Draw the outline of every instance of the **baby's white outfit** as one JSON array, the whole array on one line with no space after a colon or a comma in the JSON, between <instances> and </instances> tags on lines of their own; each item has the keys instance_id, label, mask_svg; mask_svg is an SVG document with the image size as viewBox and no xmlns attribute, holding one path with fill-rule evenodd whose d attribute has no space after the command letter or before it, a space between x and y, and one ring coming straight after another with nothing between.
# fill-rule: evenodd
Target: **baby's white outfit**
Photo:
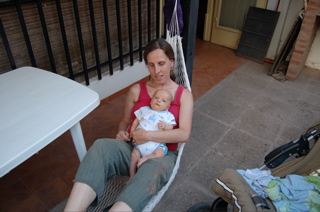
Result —
<instances>
[{"instance_id":1,"label":"baby's white outfit","mask_svg":"<svg viewBox=\"0 0 320 212\"><path fill-rule=\"evenodd\" d=\"M143 106L145 107L142 107L133 113L137 116L136 117L140 122L138 128L141 128L147 131L161 131L158 127L158 125L159 121L163 121L167 125L169 124L176 125L176 122L174 117L172 113L171 114L168 110L162 111L156 111L152 109L148 106ZM136 145L136 147L140 152L142 156L143 157L147 156L153 153L156 149L160 147L164 149L165 156L167 153L167 148L164 144L158 143L151 141L149 141L145 143L140 145Z\"/></svg>"}]
</instances>

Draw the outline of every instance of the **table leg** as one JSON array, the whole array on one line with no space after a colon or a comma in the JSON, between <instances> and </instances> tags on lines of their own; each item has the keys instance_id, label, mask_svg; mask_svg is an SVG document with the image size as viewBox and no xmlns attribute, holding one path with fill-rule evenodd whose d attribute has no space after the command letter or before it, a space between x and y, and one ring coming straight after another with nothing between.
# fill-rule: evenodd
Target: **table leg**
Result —
<instances>
[{"instance_id":1,"label":"table leg","mask_svg":"<svg viewBox=\"0 0 320 212\"><path fill-rule=\"evenodd\" d=\"M70 128L71 135L77 152L80 162L81 162L85 155L87 151L83 135L81 127L80 122L79 122L74 125L74 126Z\"/></svg>"}]
</instances>

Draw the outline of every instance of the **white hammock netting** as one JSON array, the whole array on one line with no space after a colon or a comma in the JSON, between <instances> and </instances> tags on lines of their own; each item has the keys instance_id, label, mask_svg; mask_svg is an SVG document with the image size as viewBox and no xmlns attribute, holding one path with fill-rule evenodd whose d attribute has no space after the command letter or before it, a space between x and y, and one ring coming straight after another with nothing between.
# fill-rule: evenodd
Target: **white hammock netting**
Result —
<instances>
[{"instance_id":1,"label":"white hammock netting","mask_svg":"<svg viewBox=\"0 0 320 212\"><path fill-rule=\"evenodd\" d=\"M185 86L191 93L191 88L189 80L187 73L184 57L182 45L182 39L180 36L178 20L177 13L177 2L176 0L171 20L171 22L167 28L166 41L171 44L172 47L175 54L175 65L174 70L176 77L176 83ZM144 209L143 211L148 212L152 211L152 210L157 204L161 199L173 181L177 173L180 166L180 162L184 147L186 143L180 143L178 149L179 151L174 169L172 175L164 187L155 195Z\"/></svg>"},{"instance_id":2,"label":"white hammock netting","mask_svg":"<svg viewBox=\"0 0 320 212\"><path fill-rule=\"evenodd\" d=\"M167 26L167 37L166 41L171 44L175 54L175 65L174 70L176 77L176 83L185 86L191 93L191 88L185 64L182 45L179 29L177 13L177 1L176 1L171 20L170 27ZM121 191L129 177L121 176L117 176L116 178L108 182L101 200L97 207L92 207L88 208L87 212L94 212L103 211L103 209L108 207L114 203L117 196ZM150 201L145 207L143 211L149 212L153 210L153 209L161 199L173 181L178 171L180 164L181 157L184 149L185 143L180 143L178 149L179 151L174 169L172 174L167 183L162 188Z\"/></svg>"},{"instance_id":3,"label":"white hammock netting","mask_svg":"<svg viewBox=\"0 0 320 212\"><path fill-rule=\"evenodd\" d=\"M182 43L182 39L180 35L179 21L178 18L178 1L176 0L171 19L171 21L167 26L166 37L166 41L171 44L172 47L175 54L175 65L174 70L176 77L176 82L180 85L184 85L191 92L191 88L187 73L184 56L183 51Z\"/></svg>"}]
</instances>

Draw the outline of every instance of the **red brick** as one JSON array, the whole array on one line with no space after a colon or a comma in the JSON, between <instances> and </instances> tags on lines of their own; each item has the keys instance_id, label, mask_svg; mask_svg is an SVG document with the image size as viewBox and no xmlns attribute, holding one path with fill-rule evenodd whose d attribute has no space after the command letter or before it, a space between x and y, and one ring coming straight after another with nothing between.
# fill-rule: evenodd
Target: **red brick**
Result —
<instances>
[{"instance_id":1,"label":"red brick","mask_svg":"<svg viewBox=\"0 0 320 212\"><path fill-rule=\"evenodd\" d=\"M313 0L309 1L308 6L320 7L320 1L316 1L314 0L312 1Z\"/></svg>"},{"instance_id":2,"label":"red brick","mask_svg":"<svg viewBox=\"0 0 320 212\"><path fill-rule=\"evenodd\" d=\"M301 42L297 42L295 46L296 47L304 49L308 46L306 44Z\"/></svg>"},{"instance_id":3,"label":"red brick","mask_svg":"<svg viewBox=\"0 0 320 212\"><path fill-rule=\"evenodd\" d=\"M305 30L301 30L299 33L298 38L304 40L310 40L310 38L313 32L312 30L309 31Z\"/></svg>"},{"instance_id":4,"label":"red brick","mask_svg":"<svg viewBox=\"0 0 320 212\"><path fill-rule=\"evenodd\" d=\"M314 26L315 24L315 18L311 19L304 19L302 25L303 27L303 25L308 26Z\"/></svg>"},{"instance_id":5,"label":"red brick","mask_svg":"<svg viewBox=\"0 0 320 212\"><path fill-rule=\"evenodd\" d=\"M292 70L288 69L287 72L287 76L289 74L290 75L294 75L298 72L296 70Z\"/></svg>"},{"instance_id":6,"label":"red brick","mask_svg":"<svg viewBox=\"0 0 320 212\"><path fill-rule=\"evenodd\" d=\"M300 32L304 33L305 32L310 33L314 30L311 29L313 29L313 25L309 26L311 25L305 26L307 25L302 25L300 29Z\"/></svg>"},{"instance_id":7,"label":"red brick","mask_svg":"<svg viewBox=\"0 0 320 212\"><path fill-rule=\"evenodd\" d=\"M295 69L295 71L288 70L286 74L286 78L290 80L295 80L298 74L298 73Z\"/></svg>"},{"instance_id":8,"label":"red brick","mask_svg":"<svg viewBox=\"0 0 320 212\"><path fill-rule=\"evenodd\" d=\"M309 13L311 13L315 15L317 13L318 9L317 7L311 6L308 5L306 12Z\"/></svg>"},{"instance_id":9,"label":"red brick","mask_svg":"<svg viewBox=\"0 0 320 212\"><path fill-rule=\"evenodd\" d=\"M286 75L286 79L287 79L291 81L295 81L296 77L296 75L290 76L291 75Z\"/></svg>"},{"instance_id":10,"label":"red brick","mask_svg":"<svg viewBox=\"0 0 320 212\"><path fill-rule=\"evenodd\" d=\"M306 51L306 48L302 48L299 46L295 46L295 53L300 55L304 55Z\"/></svg>"},{"instance_id":11,"label":"red brick","mask_svg":"<svg viewBox=\"0 0 320 212\"><path fill-rule=\"evenodd\" d=\"M291 58L290 64L300 66L301 62L299 59L299 61L297 60L292 60Z\"/></svg>"},{"instance_id":12,"label":"red brick","mask_svg":"<svg viewBox=\"0 0 320 212\"><path fill-rule=\"evenodd\" d=\"M296 70L300 67L299 66L291 62L291 59L288 67L288 69L295 70Z\"/></svg>"},{"instance_id":13,"label":"red brick","mask_svg":"<svg viewBox=\"0 0 320 212\"><path fill-rule=\"evenodd\" d=\"M299 37L297 40L297 44L298 42L307 44L309 41L309 39L304 39L306 38Z\"/></svg>"},{"instance_id":14,"label":"red brick","mask_svg":"<svg viewBox=\"0 0 320 212\"><path fill-rule=\"evenodd\" d=\"M305 51L301 50L299 50L295 48L294 51L294 53L302 55L304 55Z\"/></svg>"},{"instance_id":15,"label":"red brick","mask_svg":"<svg viewBox=\"0 0 320 212\"><path fill-rule=\"evenodd\" d=\"M293 54L291 58L297 60L302 60L303 58L304 57L300 54Z\"/></svg>"},{"instance_id":16,"label":"red brick","mask_svg":"<svg viewBox=\"0 0 320 212\"><path fill-rule=\"evenodd\" d=\"M315 15L310 13L305 13L303 22L304 20L315 21Z\"/></svg>"}]
</instances>

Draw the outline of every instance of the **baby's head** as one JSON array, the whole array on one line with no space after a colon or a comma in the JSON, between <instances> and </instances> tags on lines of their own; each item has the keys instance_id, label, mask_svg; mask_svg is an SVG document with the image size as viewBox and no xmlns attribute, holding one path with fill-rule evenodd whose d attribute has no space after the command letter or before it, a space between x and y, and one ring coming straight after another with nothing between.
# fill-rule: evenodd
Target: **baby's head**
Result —
<instances>
[{"instance_id":1,"label":"baby's head","mask_svg":"<svg viewBox=\"0 0 320 212\"><path fill-rule=\"evenodd\" d=\"M170 105L173 100L173 98L170 92L164 89L160 89L156 91L152 97L152 99L150 103L152 109L158 111L162 111L167 110L170 106Z\"/></svg>"}]
</instances>

